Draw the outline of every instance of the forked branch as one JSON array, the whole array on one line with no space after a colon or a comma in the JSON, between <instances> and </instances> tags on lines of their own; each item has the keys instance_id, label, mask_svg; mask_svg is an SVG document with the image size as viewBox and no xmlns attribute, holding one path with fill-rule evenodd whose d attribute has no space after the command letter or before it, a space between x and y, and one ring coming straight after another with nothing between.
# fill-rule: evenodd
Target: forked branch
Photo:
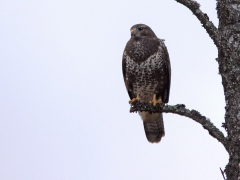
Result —
<instances>
[{"instance_id":1,"label":"forked branch","mask_svg":"<svg viewBox=\"0 0 240 180\"><path fill-rule=\"evenodd\" d=\"M214 25L209 19L208 15L204 13L200 10L200 4L197 2L193 0L175 0L179 3L182 4L191 10L193 13L199 20L203 26L204 27L216 46L219 47L220 42L218 34L218 30L217 29Z\"/></svg>"},{"instance_id":2,"label":"forked branch","mask_svg":"<svg viewBox=\"0 0 240 180\"><path fill-rule=\"evenodd\" d=\"M177 114L183 116L190 118L199 123L203 126L204 129L208 130L209 134L223 144L226 149L226 138L225 138L223 133L207 118L199 113L198 111L194 110L190 110L186 108L184 104L170 105L158 104L155 106L152 105L148 103L142 103L138 101L131 103L131 107L130 112L144 111L148 111L151 113L157 113L161 112Z\"/></svg>"}]
</instances>

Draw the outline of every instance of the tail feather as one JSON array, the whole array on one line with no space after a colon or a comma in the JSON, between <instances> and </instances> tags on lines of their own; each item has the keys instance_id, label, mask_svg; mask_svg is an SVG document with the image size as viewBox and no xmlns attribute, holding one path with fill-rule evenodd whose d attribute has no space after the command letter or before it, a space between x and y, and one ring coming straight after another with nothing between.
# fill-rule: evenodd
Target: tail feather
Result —
<instances>
[{"instance_id":1,"label":"tail feather","mask_svg":"<svg viewBox=\"0 0 240 180\"><path fill-rule=\"evenodd\" d=\"M149 114L148 117L152 117L150 116L152 115L153 118L143 119L143 123L145 131L146 136L149 142L154 143L158 143L165 134L163 119L162 113L160 113L158 114ZM157 117L155 116L157 115Z\"/></svg>"}]
</instances>

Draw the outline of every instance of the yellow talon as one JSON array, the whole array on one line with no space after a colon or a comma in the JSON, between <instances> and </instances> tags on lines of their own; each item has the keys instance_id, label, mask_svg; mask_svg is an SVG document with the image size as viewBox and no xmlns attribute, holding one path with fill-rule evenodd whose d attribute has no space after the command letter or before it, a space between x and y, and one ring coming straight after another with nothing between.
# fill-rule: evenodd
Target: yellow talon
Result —
<instances>
[{"instance_id":1,"label":"yellow talon","mask_svg":"<svg viewBox=\"0 0 240 180\"><path fill-rule=\"evenodd\" d=\"M153 104L153 106L156 106L157 103L162 103L162 101L161 96L157 101L156 98L156 94L153 95L153 100L149 101L150 104Z\"/></svg>"},{"instance_id":2,"label":"yellow talon","mask_svg":"<svg viewBox=\"0 0 240 180\"><path fill-rule=\"evenodd\" d=\"M130 100L129 103L136 102L134 101L139 101L140 99L139 95L137 95L137 97Z\"/></svg>"}]
</instances>

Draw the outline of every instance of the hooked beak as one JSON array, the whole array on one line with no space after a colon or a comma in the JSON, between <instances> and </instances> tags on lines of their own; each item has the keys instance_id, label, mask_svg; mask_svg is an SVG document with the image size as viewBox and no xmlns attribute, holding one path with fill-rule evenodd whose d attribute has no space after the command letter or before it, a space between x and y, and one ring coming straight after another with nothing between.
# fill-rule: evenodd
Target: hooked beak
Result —
<instances>
[{"instance_id":1,"label":"hooked beak","mask_svg":"<svg viewBox=\"0 0 240 180\"><path fill-rule=\"evenodd\" d=\"M131 29L131 36L134 36L136 33L135 27L134 29Z\"/></svg>"}]
</instances>

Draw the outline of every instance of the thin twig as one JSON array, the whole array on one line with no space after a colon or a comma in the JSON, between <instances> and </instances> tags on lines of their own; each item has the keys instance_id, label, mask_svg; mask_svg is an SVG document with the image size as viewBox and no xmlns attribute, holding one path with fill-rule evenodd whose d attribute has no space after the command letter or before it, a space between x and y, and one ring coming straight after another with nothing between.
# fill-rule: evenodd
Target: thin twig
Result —
<instances>
[{"instance_id":1,"label":"thin twig","mask_svg":"<svg viewBox=\"0 0 240 180\"><path fill-rule=\"evenodd\" d=\"M221 168L220 166L220 170L222 174L224 180L226 180L224 173L224 172Z\"/></svg>"}]
</instances>

